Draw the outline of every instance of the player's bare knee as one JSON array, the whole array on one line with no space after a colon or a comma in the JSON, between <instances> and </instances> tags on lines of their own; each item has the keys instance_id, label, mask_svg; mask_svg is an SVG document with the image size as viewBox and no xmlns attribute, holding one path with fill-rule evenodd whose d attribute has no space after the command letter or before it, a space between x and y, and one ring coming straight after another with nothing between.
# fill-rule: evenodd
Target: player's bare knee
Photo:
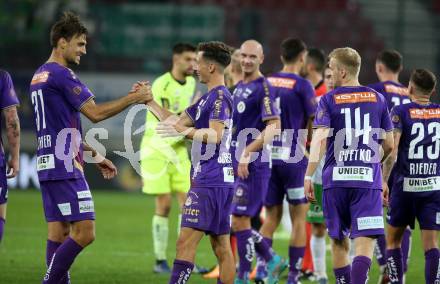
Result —
<instances>
[{"instance_id":1,"label":"player's bare knee","mask_svg":"<svg viewBox=\"0 0 440 284\"><path fill-rule=\"evenodd\" d=\"M249 218L248 217L244 216L238 216L234 215L232 219L232 223L231 225L233 230L235 231L239 231L247 229L247 223L250 221L248 221Z\"/></svg>"},{"instance_id":2,"label":"player's bare knee","mask_svg":"<svg viewBox=\"0 0 440 284\"><path fill-rule=\"evenodd\" d=\"M348 253L350 249L350 245L348 239L344 239L340 240L338 239L333 239L333 244L336 249L346 251Z\"/></svg>"}]
</instances>

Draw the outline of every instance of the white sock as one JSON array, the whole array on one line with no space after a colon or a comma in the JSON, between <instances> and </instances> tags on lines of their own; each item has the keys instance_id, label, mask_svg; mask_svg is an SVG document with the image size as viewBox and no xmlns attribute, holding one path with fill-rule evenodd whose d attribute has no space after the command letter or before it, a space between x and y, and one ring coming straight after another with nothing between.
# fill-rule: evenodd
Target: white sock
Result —
<instances>
[{"instance_id":1,"label":"white sock","mask_svg":"<svg viewBox=\"0 0 440 284\"><path fill-rule=\"evenodd\" d=\"M169 218L156 215L154 215L152 221L152 229L154 249L156 260L166 260L166 255L168 240L168 234L169 230L168 225L168 219Z\"/></svg>"},{"instance_id":2,"label":"white sock","mask_svg":"<svg viewBox=\"0 0 440 284\"><path fill-rule=\"evenodd\" d=\"M310 242L312 256L315 273L317 274L318 278L318 279L325 278L329 278L327 277L326 268L326 247L325 236L323 237L317 237L313 235L312 236Z\"/></svg>"}]
</instances>

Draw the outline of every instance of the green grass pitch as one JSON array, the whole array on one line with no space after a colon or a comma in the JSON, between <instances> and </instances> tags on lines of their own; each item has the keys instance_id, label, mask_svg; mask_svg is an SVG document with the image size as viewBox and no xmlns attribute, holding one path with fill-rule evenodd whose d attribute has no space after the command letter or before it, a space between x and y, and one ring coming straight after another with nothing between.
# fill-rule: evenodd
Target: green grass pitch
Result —
<instances>
[{"instance_id":1,"label":"green grass pitch","mask_svg":"<svg viewBox=\"0 0 440 284\"><path fill-rule=\"evenodd\" d=\"M97 237L94 243L79 255L71 270L72 283L127 283L131 284L142 283L168 283L168 277L155 275L152 271L154 259L151 229L151 220L154 210L154 199L139 193L132 194L107 192L96 190L94 194L95 206L97 217L96 233ZM34 190L24 191L11 190L9 195L8 210L5 235L0 247L0 283L4 284L23 283L40 283L45 270L45 248L47 228L45 224L40 193ZM420 241L420 234L417 229L413 235L413 246L409 271L407 275L407 283L424 283L424 261L423 252ZM216 261L206 237L199 246L196 262L207 267L213 266ZM175 243L177 235L177 208L175 205L171 214L170 227L170 235L168 251L168 260L171 265L175 254ZM275 249L282 255L287 257L287 240L275 240ZM370 283L376 283L378 272L377 264L373 260L373 267L370 273ZM189 283L217 283L213 280L209 281L203 279L198 275L192 275ZM328 252L328 273L331 278L329 283L334 283L331 267L330 252ZM285 283L285 278L279 283Z\"/></svg>"}]
</instances>

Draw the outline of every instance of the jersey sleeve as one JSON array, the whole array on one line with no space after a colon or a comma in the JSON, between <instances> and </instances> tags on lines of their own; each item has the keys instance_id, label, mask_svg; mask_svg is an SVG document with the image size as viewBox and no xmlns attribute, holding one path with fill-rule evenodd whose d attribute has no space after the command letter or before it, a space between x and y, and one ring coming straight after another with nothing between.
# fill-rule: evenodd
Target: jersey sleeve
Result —
<instances>
[{"instance_id":1,"label":"jersey sleeve","mask_svg":"<svg viewBox=\"0 0 440 284\"><path fill-rule=\"evenodd\" d=\"M302 89L300 93L302 97L303 103L303 107L306 117L310 117L315 115L317 107L315 92L311 84L307 81L306 80L302 86Z\"/></svg>"},{"instance_id":2,"label":"jersey sleeve","mask_svg":"<svg viewBox=\"0 0 440 284\"><path fill-rule=\"evenodd\" d=\"M163 100L162 101L164 89L164 76L161 76L154 81L152 85L152 91L154 100L158 103L163 107L167 109L169 109L169 101L168 104Z\"/></svg>"},{"instance_id":3,"label":"jersey sleeve","mask_svg":"<svg viewBox=\"0 0 440 284\"><path fill-rule=\"evenodd\" d=\"M329 108L327 100L328 100L328 95L324 95L320 100L317 108L315 117L313 125L314 125L314 128L324 127L326 128L330 128L331 126L330 113L330 108Z\"/></svg>"},{"instance_id":4,"label":"jersey sleeve","mask_svg":"<svg viewBox=\"0 0 440 284\"><path fill-rule=\"evenodd\" d=\"M198 101L187 108L186 109L185 111L186 113L194 123L195 119L196 121L197 109L199 102L200 98Z\"/></svg>"},{"instance_id":5,"label":"jersey sleeve","mask_svg":"<svg viewBox=\"0 0 440 284\"><path fill-rule=\"evenodd\" d=\"M57 80L58 87L61 89L64 96L68 103L74 108L79 111L84 104L95 96L91 92L78 78L72 71L68 70L64 70L56 74L58 75L53 79Z\"/></svg>"},{"instance_id":6,"label":"jersey sleeve","mask_svg":"<svg viewBox=\"0 0 440 284\"><path fill-rule=\"evenodd\" d=\"M394 129L401 130L403 129L402 120L403 118L401 114L400 109L399 107L394 107L391 111L391 118L392 124L394 128Z\"/></svg>"},{"instance_id":7,"label":"jersey sleeve","mask_svg":"<svg viewBox=\"0 0 440 284\"><path fill-rule=\"evenodd\" d=\"M0 109L4 109L15 105L19 105L19 101L17 97L11 77L8 72L1 72L0 75L1 75L0 90L1 90L0 95Z\"/></svg>"},{"instance_id":8,"label":"jersey sleeve","mask_svg":"<svg viewBox=\"0 0 440 284\"><path fill-rule=\"evenodd\" d=\"M263 90L262 91L262 99L260 103L261 111L262 121L266 121L271 119L274 118L278 118L279 116L279 111L275 104L275 92L273 88L274 87L271 87L267 81L263 81L262 86Z\"/></svg>"},{"instance_id":9,"label":"jersey sleeve","mask_svg":"<svg viewBox=\"0 0 440 284\"><path fill-rule=\"evenodd\" d=\"M209 120L221 121L225 121L231 118L231 104L222 90L217 91L217 96L211 108L209 116Z\"/></svg>"},{"instance_id":10,"label":"jersey sleeve","mask_svg":"<svg viewBox=\"0 0 440 284\"><path fill-rule=\"evenodd\" d=\"M381 119L381 128L388 132L393 130L393 124L390 117L390 112L389 114L388 108L385 102L384 102Z\"/></svg>"}]
</instances>

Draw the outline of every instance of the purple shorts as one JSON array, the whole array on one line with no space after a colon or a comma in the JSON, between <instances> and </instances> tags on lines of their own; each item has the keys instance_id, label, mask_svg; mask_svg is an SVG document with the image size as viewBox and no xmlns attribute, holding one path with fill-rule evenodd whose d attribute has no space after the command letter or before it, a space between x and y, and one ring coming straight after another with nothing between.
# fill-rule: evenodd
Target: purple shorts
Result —
<instances>
[{"instance_id":1,"label":"purple shorts","mask_svg":"<svg viewBox=\"0 0 440 284\"><path fill-rule=\"evenodd\" d=\"M306 167L293 164L286 164L282 165L273 165L269 184L269 188L265 200L264 204L268 207L278 205L282 205L285 195L289 204L295 205L302 204L306 204L307 200L304 193L304 179Z\"/></svg>"},{"instance_id":2,"label":"purple shorts","mask_svg":"<svg viewBox=\"0 0 440 284\"><path fill-rule=\"evenodd\" d=\"M95 220L94 204L88 184L84 178L79 178L77 179L58 180L42 181L40 182L45 216L47 222L53 222L57 221L62 222L72 222L86 220Z\"/></svg>"},{"instance_id":3,"label":"purple shorts","mask_svg":"<svg viewBox=\"0 0 440 284\"><path fill-rule=\"evenodd\" d=\"M324 216L330 238L341 240L348 236L352 238L382 235L384 234L384 223L382 201L382 192L378 189L352 188L333 188L329 189L325 189L323 195L323 208Z\"/></svg>"},{"instance_id":4,"label":"purple shorts","mask_svg":"<svg viewBox=\"0 0 440 284\"><path fill-rule=\"evenodd\" d=\"M257 171L252 171L249 175L247 179L236 178L234 193L234 197L232 203L232 215L254 217L261 209L264 201L267 194L270 176L270 172L266 173L262 173Z\"/></svg>"},{"instance_id":5,"label":"purple shorts","mask_svg":"<svg viewBox=\"0 0 440 284\"><path fill-rule=\"evenodd\" d=\"M3 204L7 203L8 193L7 181L6 172L6 167L0 167L0 205Z\"/></svg>"},{"instance_id":6,"label":"purple shorts","mask_svg":"<svg viewBox=\"0 0 440 284\"><path fill-rule=\"evenodd\" d=\"M412 192L403 192L403 181L399 182L395 183L391 191L390 200L390 205L387 214L387 223L395 227L405 227L409 225L413 230L415 226L415 220L417 217L420 229L425 230L440 230L440 191L424 192L420 192L416 193Z\"/></svg>"},{"instance_id":7,"label":"purple shorts","mask_svg":"<svg viewBox=\"0 0 440 284\"><path fill-rule=\"evenodd\" d=\"M222 235L229 234L231 229L230 220L232 198L233 196L233 187L192 187L189 191L184 205L182 209L182 216L181 227L187 227L202 231L210 235Z\"/></svg>"}]
</instances>

